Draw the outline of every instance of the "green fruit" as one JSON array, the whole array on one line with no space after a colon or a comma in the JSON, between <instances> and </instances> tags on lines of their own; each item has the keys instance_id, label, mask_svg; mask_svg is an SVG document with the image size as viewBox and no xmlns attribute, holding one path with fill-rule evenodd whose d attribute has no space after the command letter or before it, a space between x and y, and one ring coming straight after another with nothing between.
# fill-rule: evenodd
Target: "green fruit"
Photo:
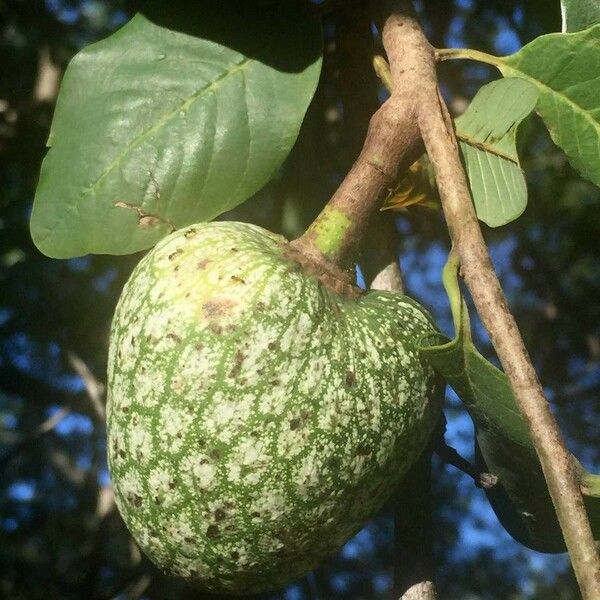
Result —
<instances>
[{"instance_id":1,"label":"green fruit","mask_svg":"<svg viewBox=\"0 0 600 600\"><path fill-rule=\"evenodd\" d=\"M140 262L123 290L114 318L109 359L108 393L109 462L118 506L129 529L145 553L162 568L218 592L249 593L274 588L304 574L340 548L381 507L424 446L441 410L434 393L434 372L420 361L416 347L422 336L436 331L425 311L410 298L385 292L370 292L360 295L335 292L289 257L289 247L285 239L248 224L219 222L188 227L165 238Z\"/></svg>"}]
</instances>

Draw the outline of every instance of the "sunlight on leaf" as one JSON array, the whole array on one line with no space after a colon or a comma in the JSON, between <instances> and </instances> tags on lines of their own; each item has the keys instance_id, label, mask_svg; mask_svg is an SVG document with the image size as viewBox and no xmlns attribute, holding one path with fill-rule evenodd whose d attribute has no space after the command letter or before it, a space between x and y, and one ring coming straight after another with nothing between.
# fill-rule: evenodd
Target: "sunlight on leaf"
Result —
<instances>
[{"instance_id":1,"label":"sunlight on leaf","mask_svg":"<svg viewBox=\"0 0 600 600\"><path fill-rule=\"evenodd\" d=\"M64 77L49 138L50 149L43 164L31 220L32 237L40 250L49 256L62 258L92 253L125 254L148 248L176 227L211 219L241 203L263 186L290 152L317 84L321 60L320 20L303 12L287 8L268 19L256 11L229 15L227 26L239 30L241 40L251 31L260 36L261 47L249 55L222 42L181 33L155 24L140 14L105 40L85 48L71 62ZM280 57L292 57L287 65Z\"/></svg>"},{"instance_id":2,"label":"sunlight on leaf","mask_svg":"<svg viewBox=\"0 0 600 600\"><path fill-rule=\"evenodd\" d=\"M600 186L600 54L598 50L600 43L600 24L580 32L569 34L557 33L540 36L512 55L496 59L497 66L505 77L521 77L534 85L540 93L536 109L544 121L554 142L562 148L572 166L582 175L594 183Z\"/></svg>"}]
</instances>

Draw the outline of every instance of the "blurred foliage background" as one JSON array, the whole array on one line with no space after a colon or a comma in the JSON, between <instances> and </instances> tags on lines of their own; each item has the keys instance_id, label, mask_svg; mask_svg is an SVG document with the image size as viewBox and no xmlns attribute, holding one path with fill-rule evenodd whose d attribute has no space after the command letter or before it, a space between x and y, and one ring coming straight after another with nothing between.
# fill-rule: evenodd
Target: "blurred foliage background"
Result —
<instances>
[{"instance_id":1,"label":"blurred foliage background","mask_svg":"<svg viewBox=\"0 0 600 600\"><path fill-rule=\"evenodd\" d=\"M125 22L140 6L129 0L5 0L0 3L0 597L15 599L189 599L207 596L161 574L139 553L115 509L106 467L103 385L110 319L122 285L139 257L90 256L62 261L45 258L33 247L28 230L28 218L60 78L70 57L83 46L105 36ZM572 450L590 470L599 470L598 429L600 378L600 192L575 174L534 117L522 133L520 141L529 188L529 207L519 221L501 229L485 231L496 265L538 371ZM299 234L329 197L358 153L370 115L385 96L369 65L373 49L370 24L362 2L330 1L324 18L325 56L321 83L296 146L276 177L258 195L225 217L252 221L292 237ZM577 589L565 555L542 555L519 546L502 530L484 497L467 476L436 461L433 469L435 560L441 599L577 599ZM438 47L468 46L499 54L510 53L540 34L560 30L560 3L537 0L425 0L416 4L431 42ZM268 598L303 599L383 599L391 596L392 518L386 510L317 572ZM449 244L441 213L419 207L397 214L399 253L407 289L431 308L443 330L451 334L451 320L439 276ZM482 83L498 76L492 69L475 63L453 62L440 65L440 76L451 110L459 114ZM472 427L455 397L447 395L448 441L468 458L473 454ZM494 361L488 340L476 322L477 345Z\"/></svg>"}]
</instances>

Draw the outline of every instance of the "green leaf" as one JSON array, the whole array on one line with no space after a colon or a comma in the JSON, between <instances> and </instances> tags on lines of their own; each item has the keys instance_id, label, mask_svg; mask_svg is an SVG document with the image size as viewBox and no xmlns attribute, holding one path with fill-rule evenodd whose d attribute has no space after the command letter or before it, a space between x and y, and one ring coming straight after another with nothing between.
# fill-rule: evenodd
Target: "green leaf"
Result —
<instances>
[{"instance_id":1,"label":"green leaf","mask_svg":"<svg viewBox=\"0 0 600 600\"><path fill-rule=\"evenodd\" d=\"M562 552L566 549L538 459L527 428L518 408L505 374L486 360L473 345L467 308L460 291L457 277L459 262L452 254L444 270L444 284L450 301L456 332L455 340L444 343L432 339L420 349L422 355L452 387L464 403L475 425L476 435L476 458L479 470L497 475L498 483L485 492L501 524L516 540L533 549L545 552ZM600 497L586 496L585 501L596 539L600 539ZM582 482L597 490L594 476L582 472Z\"/></svg>"},{"instance_id":2,"label":"green leaf","mask_svg":"<svg viewBox=\"0 0 600 600\"><path fill-rule=\"evenodd\" d=\"M563 28L563 32L574 32L579 31L600 23L600 0L561 0L561 9Z\"/></svg>"},{"instance_id":3,"label":"green leaf","mask_svg":"<svg viewBox=\"0 0 600 600\"><path fill-rule=\"evenodd\" d=\"M536 109L544 121L554 142L564 150L570 163L578 172L596 185L600 185L600 54L598 50L600 43L600 24L580 32L568 34L556 33L541 36L524 46L518 53L493 60L505 77L521 77L534 84L540 93Z\"/></svg>"},{"instance_id":4,"label":"green leaf","mask_svg":"<svg viewBox=\"0 0 600 600\"><path fill-rule=\"evenodd\" d=\"M519 125L533 110L539 95L536 87L524 79L516 78L506 78L489 83L480 89L467 109L455 122L457 134L478 218L493 228L508 223L521 215L527 205L527 192L525 178L520 167L516 146L516 136Z\"/></svg>"},{"instance_id":5,"label":"green leaf","mask_svg":"<svg viewBox=\"0 0 600 600\"><path fill-rule=\"evenodd\" d=\"M264 12L247 10L239 3L240 11L222 10L221 19L203 39L160 26L139 15L107 39L86 48L71 61L63 81L48 143L51 147L43 163L31 220L32 237L40 250L49 256L62 258L92 253L125 254L148 248L173 229L211 219L243 202L266 183L292 148L319 77L321 58L320 20L291 7ZM245 41L236 48L236 37ZM249 44L250 34L254 34L256 41Z\"/></svg>"}]
</instances>

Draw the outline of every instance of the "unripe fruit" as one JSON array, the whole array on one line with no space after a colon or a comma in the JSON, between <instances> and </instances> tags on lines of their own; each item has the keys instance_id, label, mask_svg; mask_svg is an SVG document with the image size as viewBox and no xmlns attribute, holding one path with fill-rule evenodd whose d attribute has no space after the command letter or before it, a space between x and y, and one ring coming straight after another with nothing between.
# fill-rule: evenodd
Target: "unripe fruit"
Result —
<instances>
[{"instance_id":1,"label":"unripe fruit","mask_svg":"<svg viewBox=\"0 0 600 600\"><path fill-rule=\"evenodd\" d=\"M385 292L346 295L335 292L289 257L287 241L258 227L240 223L219 222L188 227L165 238L140 262L123 290L113 322L109 361L108 392L109 461L118 506L127 526L145 553L160 567L218 592L249 593L278 587L314 568L322 559L335 553L387 500L401 477L420 454L440 413L432 370L421 362L417 348L420 338L436 331L425 311L410 298Z\"/></svg>"}]
</instances>

